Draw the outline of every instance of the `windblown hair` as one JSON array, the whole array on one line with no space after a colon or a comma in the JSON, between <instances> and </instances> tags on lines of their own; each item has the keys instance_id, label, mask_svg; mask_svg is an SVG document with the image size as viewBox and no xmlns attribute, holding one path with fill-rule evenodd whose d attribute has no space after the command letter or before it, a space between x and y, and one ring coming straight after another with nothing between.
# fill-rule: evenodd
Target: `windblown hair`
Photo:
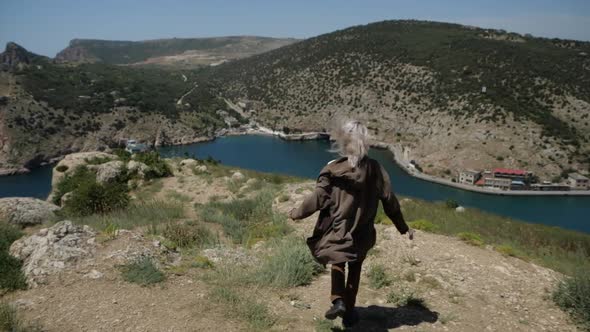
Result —
<instances>
[{"instance_id":1,"label":"windblown hair","mask_svg":"<svg viewBox=\"0 0 590 332\"><path fill-rule=\"evenodd\" d=\"M336 152L343 157L347 157L349 162L352 167L357 167L360 162L368 153L368 129L361 122L354 120L343 121L339 121L334 127L330 134L333 140L331 152Z\"/></svg>"}]
</instances>

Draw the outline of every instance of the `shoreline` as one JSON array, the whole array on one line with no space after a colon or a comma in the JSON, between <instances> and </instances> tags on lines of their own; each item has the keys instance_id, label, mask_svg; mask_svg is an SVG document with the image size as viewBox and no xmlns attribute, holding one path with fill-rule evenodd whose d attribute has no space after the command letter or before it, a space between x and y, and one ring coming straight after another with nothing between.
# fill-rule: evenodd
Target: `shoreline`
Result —
<instances>
[{"instance_id":1,"label":"shoreline","mask_svg":"<svg viewBox=\"0 0 590 332\"><path fill-rule=\"evenodd\" d=\"M554 191L539 191L525 190L519 191L503 190L479 187L453 182L450 180L422 173L409 167L409 162L401 159L403 147L378 141L369 143L372 148L389 151L393 155L393 160L397 166L401 168L405 173L420 180L438 184L462 190L483 194L501 196L571 196L575 197L586 196L590 196L590 190ZM306 132L294 134L287 134L281 131L276 131L262 126L256 125L256 127L251 126L232 129L221 129L213 136L202 136L179 144L161 145L157 146L180 146L198 143L214 141L218 138L232 136L253 135L274 136L286 141L327 140L331 139L329 134L324 132ZM6 176L24 174L28 173L32 170L21 168L18 172L14 172L14 169L0 169L0 176ZM46 165L54 163L62 159L63 155L59 158L53 158Z\"/></svg>"}]
</instances>

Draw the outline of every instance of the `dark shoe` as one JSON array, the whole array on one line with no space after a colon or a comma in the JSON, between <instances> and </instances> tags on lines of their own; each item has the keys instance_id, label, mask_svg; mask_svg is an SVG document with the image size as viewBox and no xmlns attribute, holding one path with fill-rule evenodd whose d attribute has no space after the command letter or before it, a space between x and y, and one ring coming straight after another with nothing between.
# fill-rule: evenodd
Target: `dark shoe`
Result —
<instances>
[{"instance_id":1,"label":"dark shoe","mask_svg":"<svg viewBox=\"0 0 590 332\"><path fill-rule=\"evenodd\" d=\"M344 328L350 328L356 325L359 321L359 317L357 312L354 308L353 310L349 311L346 312L343 317L342 322Z\"/></svg>"},{"instance_id":2,"label":"dark shoe","mask_svg":"<svg viewBox=\"0 0 590 332\"><path fill-rule=\"evenodd\" d=\"M341 299L335 299L332 306L325 314L325 318L329 320L333 320L337 318L338 317L342 317L346 311L345 305L343 300Z\"/></svg>"}]
</instances>

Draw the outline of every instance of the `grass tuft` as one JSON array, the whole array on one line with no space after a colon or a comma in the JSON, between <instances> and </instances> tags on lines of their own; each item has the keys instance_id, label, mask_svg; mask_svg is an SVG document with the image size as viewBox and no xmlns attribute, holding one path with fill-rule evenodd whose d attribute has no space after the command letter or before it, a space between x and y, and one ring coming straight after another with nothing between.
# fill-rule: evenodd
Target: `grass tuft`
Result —
<instances>
[{"instance_id":1,"label":"grass tuft","mask_svg":"<svg viewBox=\"0 0 590 332\"><path fill-rule=\"evenodd\" d=\"M484 245L484 241L482 239L480 235L474 233L468 232L461 232L457 234L458 238L471 245L476 246L482 246Z\"/></svg>"},{"instance_id":2,"label":"grass tuft","mask_svg":"<svg viewBox=\"0 0 590 332\"><path fill-rule=\"evenodd\" d=\"M272 253L266 259L255 273L255 280L262 285L276 287L295 287L310 284L314 277L325 269L313 259L307 246L303 240L298 238L286 238L273 246Z\"/></svg>"},{"instance_id":3,"label":"grass tuft","mask_svg":"<svg viewBox=\"0 0 590 332\"><path fill-rule=\"evenodd\" d=\"M384 266L380 264L377 264L370 267L367 275L369 279L369 284L371 288L378 289L389 286L391 283L391 279L388 275Z\"/></svg>"},{"instance_id":4,"label":"grass tuft","mask_svg":"<svg viewBox=\"0 0 590 332\"><path fill-rule=\"evenodd\" d=\"M211 298L223 304L224 304L227 309L227 314L245 321L254 329L259 330L268 330L273 326L276 320L270 312L269 308L264 304L259 302L244 294L240 294L230 288L222 287L218 287L212 290Z\"/></svg>"},{"instance_id":5,"label":"grass tuft","mask_svg":"<svg viewBox=\"0 0 590 332\"><path fill-rule=\"evenodd\" d=\"M161 282L165 280L165 274L159 270L154 263L151 258L145 257L138 259L135 261L119 267L120 269L124 280L128 282L134 283L138 284L142 286L146 286Z\"/></svg>"},{"instance_id":6,"label":"grass tuft","mask_svg":"<svg viewBox=\"0 0 590 332\"><path fill-rule=\"evenodd\" d=\"M170 241L175 248L195 248L193 247L201 248L209 246L213 246L219 243L218 237L202 225L198 224L172 223L167 223L162 233L162 235Z\"/></svg>"},{"instance_id":7,"label":"grass tuft","mask_svg":"<svg viewBox=\"0 0 590 332\"><path fill-rule=\"evenodd\" d=\"M437 228L437 226L431 222L427 220L423 219L419 219L411 222L409 222L409 226L414 229L421 230L427 232L434 232Z\"/></svg>"},{"instance_id":8,"label":"grass tuft","mask_svg":"<svg viewBox=\"0 0 590 332\"><path fill-rule=\"evenodd\" d=\"M15 332L40 332L44 330L38 325L36 324L28 324L21 319L18 314L15 307L5 302L0 302L0 331Z\"/></svg>"}]
</instances>

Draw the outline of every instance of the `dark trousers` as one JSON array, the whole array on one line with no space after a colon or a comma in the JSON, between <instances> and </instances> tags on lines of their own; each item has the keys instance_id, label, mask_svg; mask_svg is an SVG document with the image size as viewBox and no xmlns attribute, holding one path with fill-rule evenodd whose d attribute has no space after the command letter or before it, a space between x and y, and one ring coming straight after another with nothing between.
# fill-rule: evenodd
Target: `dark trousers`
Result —
<instances>
[{"instance_id":1,"label":"dark trousers","mask_svg":"<svg viewBox=\"0 0 590 332\"><path fill-rule=\"evenodd\" d=\"M362 261L358 262L353 262L332 264L331 269L331 301L333 301L340 298L344 300L347 311L354 309L359 286L362 265ZM348 275L345 280L346 270L346 265L348 265Z\"/></svg>"}]
</instances>

